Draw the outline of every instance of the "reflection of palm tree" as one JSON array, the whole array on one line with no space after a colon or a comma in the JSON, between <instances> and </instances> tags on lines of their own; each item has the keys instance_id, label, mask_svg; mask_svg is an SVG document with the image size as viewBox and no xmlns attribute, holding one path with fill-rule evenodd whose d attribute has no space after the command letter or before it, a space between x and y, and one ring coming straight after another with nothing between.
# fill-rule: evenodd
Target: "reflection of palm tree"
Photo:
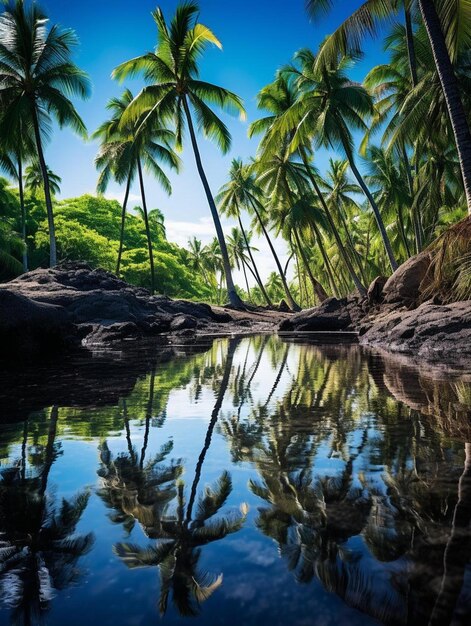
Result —
<instances>
[{"instance_id":1,"label":"reflection of palm tree","mask_svg":"<svg viewBox=\"0 0 471 626\"><path fill-rule=\"evenodd\" d=\"M175 482L182 472L182 467L179 461L173 461L167 465L162 464L173 448L172 441L161 447L160 451L144 464L139 459L136 451L132 446L128 453L121 453L114 459L105 440L100 446L100 455L101 467L98 473L102 479L102 486L98 493L108 507L115 512L110 516L113 522L122 524L128 532L132 530L136 520L141 524L148 536L153 537L160 531L158 527L163 510L176 496L176 489Z\"/></svg>"},{"instance_id":2,"label":"reflection of palm tree","mask_svg":"<svg viewBox=\"0 0 471 626\"><path fill-rule=\"evenodd\" d=\"M246 506L241 507L241 514L223 516L219 518L215 517L226 501L232 489L231 479L227 472L223 472L216 484L211 487L206 487L204 494L198 499L194 515L190 508L191 501L185 506L183 491L183 484L179 484L176 511L163 516L161 520L161 530L158 536L159 541L154 545L144 548L131 544L120 543L115 546L115 551L130 568L155 566L159 567L161 582L159 608L162 615L166 612L169 594L172 590L173 599L181 615L196 615L200 603L208 598L222 583L222 574L215 577L197 570L202 546L221 539L241 528L246 516Z\"/></svg>"},{"instance_id":3,"label":"reflection of palm tree","mask_svg":"<svg viewBox=\"0 0 471 626\"><path fill-rule=\"evenodd\" d=\"M159 607L162 614L166 612L169 594L172 590L173 599L181 615L197 615L199 604L210 596L222 584L222 574L216 577L212 577L197 570L202 546L221 539L241 528L246 518L247 508L243 505L239 514L214 518L225 503L232 490L231 477L225 470L215 485L206 488L203 496L196 498L203 465L229 382L235 350L241 338L229 340L227 354L219 389L206 434L204 445L198 459L187 506L184 499L184 486L182 482L178 487L177 504L176 510L171 512L166 508L161 516L157 525L154 521L152 528L157 540L156 544L145 548L132 544L120 543L115 546L115 551L130 568L149 566L157 566L160 572L161 582Z\"/></svg>"},{"instance_id":4,"label":"reflection of palm tree","mask_svg":"<svg viewBox=\"0 0 471 626\"><path fill-rule=\"evenodd\" d=\"M58 414L57 407L52 407L49 432L41 469L37 475L29 475L26 471L26 452L28 432L25 424L21 460L3 471L0 486L0 595L4 604L13 608L13 622L30 624L47 609L55 591L64 589L78 578L77 561L92 547L93 534L75 535L75 529L88 503L89 492L81 492L73 499L63 499L59 506L47 491L48 478L52 465L58 456L55 441Z\"/></svg>"}]
</instances>

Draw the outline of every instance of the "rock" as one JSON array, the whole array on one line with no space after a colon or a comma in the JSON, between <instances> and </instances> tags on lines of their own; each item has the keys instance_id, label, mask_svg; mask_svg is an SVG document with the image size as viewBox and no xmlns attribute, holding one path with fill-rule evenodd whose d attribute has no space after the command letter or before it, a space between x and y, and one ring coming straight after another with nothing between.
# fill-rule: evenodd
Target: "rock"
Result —
<instances>
[{"instance_id":1,"label":"rock","mask_svg":"<svg viewBox=\"0 0 471 626\"><path fill-rule=\"evenodd\" d=\"M348 330L351 326L352 320L348 308L348 301L346 298L338 299L331 297L318 306L313 308L302 311L285 320L279 325L279 330L283 332L292 331L296 332L309 331L335 331Z\"/></svg>"},{"instance_id":2,"label":"rock","mask_svg":"<svg viewBox=\"0 0 471 626\"><path fill-rule=\"evenodd\" d=\"M180 314L173 318L170 325L170 331L180 331L184 330L193 329L197 327L197 321L195 317L188 315Z\"/></svg>"},{"instance_id":3,"label":"rock","mask_svg":"<svg viewBox=\"0 0 471 626\"><path fill-rule=\"evenodd\" d=\"M279 303L277 308L278 308L279 311L284 312L290 312L291 309L290 308L284 299L282 299Z\"/></svg>"},{"instance_id":4,"label":"rock","mask_svg":"<svg viewBox=\"0 0 471 626\"><path fill-rule=\"evenodd\" d=\"M398 303L407 307L412 307L417 305L421 294L427 283L427 274L432 261L432 255L429 251L424 251L419 254L412 257L400 266L386 282L383 289L384 303Z\"/></svg>"},{"instance_id":5,"label":"rock","mask_svg":"<svg viewBox=\"0 0 471 626\"><path fill-rule=\"evenodd\" d=\"M20 294L3 288L0 292L0 344L2 348L2 355L13 357L21 353L28 354L37 352L46 353L67 347L73 347L78 345L79 341L75 325L72 322L66 310L62 307L50 304L35 302Z\"/></svg>"},{"instance_id":6,"label":"rock","mask_svg":"<svg viewBox=\"0 0 471 626\"><path fill-rule=\"evenodd\" d=\"M361 337L361 344L380 347L395 352L414 355L416 357L431 360L450 359L454 361L471 359L471 301L463 301L445 305L436 305L432 303L424 303L416 309L386 312L378 316L372 323L370 327Z\"/></svg>"},{"instance_id":7,"label":"rock","mask_svg":"<svg viewBox=\"0 0 471 626\"><path fill-rule=\"evenodd\" d=\"M383 290L386 283L388 279L383 276L377 276L371 283L367 291L367 300L369 305L373 305L380 304L383 300Z\"/></svg>"},{"instance_id":8,"label":"rock","mask_svg":"<svg viewBox=\"0 0 471 626\"><path fill-rule=\"evenodd\" d=\"M200 328L227 323L233 321L232 316L225 312L216 312L209 305L181 300L172 300L165 296L152 296L144 289L133 287L105 270L93 269L84 263L66 263L50 269L38 269L25 274L5 285L0 285L0 291L7 289L33 302L57 306L66 311L71 324L76 324L78 328L77 332L86 344L105 343L155 335L161 333Z\"/></svg>"}]
</instances>

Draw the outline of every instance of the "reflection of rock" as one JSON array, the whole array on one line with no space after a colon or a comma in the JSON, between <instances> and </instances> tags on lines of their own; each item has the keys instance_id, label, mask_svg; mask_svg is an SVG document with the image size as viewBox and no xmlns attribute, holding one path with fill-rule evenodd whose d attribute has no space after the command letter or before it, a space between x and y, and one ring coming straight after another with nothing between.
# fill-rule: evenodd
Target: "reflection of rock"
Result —
<instances>
[{"instance_id":1,"label":"reflection of rock","mask_svg":"<svg viewBox=\"0 0 471 626\"><path fill-rule=\"evenodd\" d=\"M120 398L128 396L134 388L138 379L143 376L157 364L165 363L176 358L188 358L193 354L207 351L212 343L202 338L192 342L191 346L172 346L166 343L141 346L134 351L129 345L122 351L112 350L89 353L84 351L78 354L62 356L61 360L33 362L28 366L23 363L16 366L9 363L8 367L0 365L0 422L12 422L24 419L33 411L40 410L47 406L57 405L71 407L95 407L117 404Z\"/></svg>"},{"instance_id":2,"label":"reflection of rock","mask_svg":"<svg viewBox=\"0 0 471 626\"><path fill-rule=\"evenodd\" d=\"M376 384L391 394L398 401L410 408L433 418L436 425L443 431L450 435L467 441L471 440L471 374L464 376L459 371L453 372L418 365L409 358L389 354L385 352L377 352L372 354L370 363Z\"/></svg>"}]
</instances>

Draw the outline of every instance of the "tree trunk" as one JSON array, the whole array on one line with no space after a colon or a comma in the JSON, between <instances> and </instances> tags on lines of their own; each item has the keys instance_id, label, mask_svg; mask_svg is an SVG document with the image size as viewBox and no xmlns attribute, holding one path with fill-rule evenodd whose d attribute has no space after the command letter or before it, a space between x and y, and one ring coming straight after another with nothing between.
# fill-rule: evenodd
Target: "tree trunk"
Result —
<instances>
[{"instance_id":1,"label":"tree trunk","mask_svg":"<svg viewBox=\"0 0 471 626\"><path fill-rule=\"evenodd\" d=\"M251 205L254 211L259 222L265 237L268 243L276 264L283 286L286 298L287 298L288 304L292 311L300 311L300 307L294 300L291 294L280 262L272 243L267 230L256 207L255 202L251 200Z\"/></svg>"},{"instance_id":2,"label":"tree trunk","mask_svg":"<svg viewBox=\"0 0 471 626\"><path fill-rule=\"evenodd\" d=\"M306 153L301 147L300 152L305 168L315 192L319 199L323 208L330 226L339 251L357 290L358 290L361 295L366 295L366 291L355 271L352 265L344 247L339 234L336 228L335 223L331 215L329 208L313 174L309 165Z\"/></svg>"},{"instance_id":3,"label":"tree trunk","mask_svg":"<svg viewBox=\"0 0 471 626\"><path fill-rule=\"evenodd\" d=\"M378 207L371 193L363 179L359 171L349 150L345 149L345 150L353 173L369 202L373 210L378 228L393 272L398 268L398 264L395 258L389 238L387 233Z\"/></svg>"},{"instance_id":4,"label":"tree trunk","mask_svg":"<svg viewBox=\"0 0 471 626\"><path fill-rule=\"evenodd\" d=\"M314 235L314 239L316 240L323 259L326 271L329 279L329 283L332 290L333 295L338 298L339 294L332 272L332 268L322 241L322 236L314 220L312 220L311 227Z\"/></svg>"},{"instance_id":5,"label":"tree trunk","mask_svg":"<svg viewBox=\"0 0 471 626\"><path fill-rule=\"evenodd\" d=\"M153 295L155 290L155 275L153 254L151 237L146 200L145 195L143 176L141 164L139 157L137 163L140 186L144 217L145 226L148 246L149 258L151 274L151 295Z\"/></svg>"},{"instance_id":6,"label":"tree trunk","mask_svg":"<svg viewBox=\"0 0 471 626\"><path fill-rule=\"evenodd\" d=\"M411 81L413 88L418 84L417 69L414 41L411 16L409 7L407 6L407 2L404 2L405 23L406 29L406 41L409 65L411 77Z\"/></svg>"},{"instance_id":7,"label":"tree trunk","mask_svg":"<svg viewBox=\"0 0 471 626\"><path fill-rule=\"evenodd\" d=\"M116 275L119 277L121 261L124 241L124 233L126 212L127 204L129 196L131 179L131 175L129 174L127 181L125 194L122 207L121 221L120 236L120 241L118 255L116 271Z\"/></svg>"},{"instance_id":8,"label":"tree trunk","mask_svg":"<svg viewBox=\"0 0 471 626\"><path fill-rule=\"evenodd\" d=\"M254 275L257 283L269 307L273 306L272 305L271 301L268 296L262 282L256 265L253 257L245 230L239 212L238 219L240 228L243 235L247 250L251 260L254 270Z\"/></svg>"},{"instance_id":9,"label":"tree trunk","mask_svg":"<svg viewBox=\"0 0 471 626\"><path fill-rule=\"evenodd\" d=\"M31 107L37 153L44 185L44 190L47 213L49 234L50 246L50 267L54 267L57 263L57 256L55 232L54 219L51 194L49 180L43 151L35 100L33 98Z\"/></svg>"},{"instance_id":10,"label":"tree trunk","mask_svg":"<svg viewBox=\"0 0 471 626\"><path fill-rule=\"evenodd\" d=\"M236 291L233 280L227 248L223 231L220 219L206 175L203 167L195 133L191 116L186 96L183 96L182 100L187 120L192 145L198 172L204 188L214 223L217 237L221 251L229 300L232 306L238 309L244 309L243 303Z\"/></svg>"},{"instance_id":11,"label":"tree trunk","mask_svg":"<svg viewBox=\"0 0 471 626\"><path fill-rule=\"evenodd\" d=\"M314 292L319 300L321 303L328 298L328 295L321 284L313 275L299 237L296 227L293 227L293 230L297 246L304 264L309 276Z\"/></svg>"},{"instance_id":12,"label":"tree trunk","mask_svg":"<svg viewBox=\"0 0 471 626\"><path fill-rule=\"evenodd\" d=\"M28 255L26 235L26 214L24 198L23 178L22 161L21 157L22 156L18 155L18 183L19 195L21 214L21 219L22 239L24 244L24 248L22 257L23 267L23 272L28 272Z\"/></svg>"},{"instance_id":13,"label":"tree trunk","mask_svg":"<svg viewBox=\"0 0 471 626\"><path fill-rule=\"evenodd\" d=\"M445 39L442 31L440 21L433 0L418 0L418 2L430 43L435 63L445 99L457 148L469 214L471 214L471 135L466 115L460 95L456 76L448 52Z\"/></svg>"},{"instance_id":14,"label":"tree trunk","mask_svg":"<svg viewBox=\"0 0 471 626\"><path fill-rule=\"evenodd\" d=\"M250 288L248 282L247 274L246 269L246 262L243 258L242 260L242 267L245 281L247 292L248 299L250 302Z\"/></svg>"}]
</instances>

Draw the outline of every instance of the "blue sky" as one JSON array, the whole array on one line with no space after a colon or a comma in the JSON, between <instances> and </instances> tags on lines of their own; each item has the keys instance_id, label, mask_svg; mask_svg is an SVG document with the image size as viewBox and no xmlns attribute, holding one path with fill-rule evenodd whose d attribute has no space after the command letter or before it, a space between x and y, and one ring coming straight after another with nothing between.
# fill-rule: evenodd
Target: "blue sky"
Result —
<instances>
[{"instance_id":1,"label":"blue sky","mask_svg":"<svg viewBox=\"0 0 471 626\"><path fill-rule=\"evenodd\" d=\"M306 46L315 49L327 34L361 3L357 0L336 3L338 8L314 23L310 22L304 8L304 0L241 0L234 2L219 0L200 0L200 21L211 28L223 44L223 50L209 49L203 59L201 75L203 79L220 84L234 91L243 98L247 111L247 122L224 116L233 137L231 152L223 158L215 146L202 138L200 142L203 160L214 193L224 181L232 157L247 158L255 153L258 141L247 139L247 125L259 116L256 106L256 93L272 79L276 69L289 61L295 51ZM150 13L156 6L156 0L42 0L41 4L53 22L75 29L80 41L74 60L90 75L93 85L92 97L86 102L77 102L77 107L91 133L106 117L106 101L124 88L110 78L111 71L119 63L152 49L156 42L156 28ZM214 236L208 208L195 168L191 148L182 153L184 171L178 176L171 175L173 194L168 198L151 178L146 179L149 206L160 208L165 214L169 237L182 245L193 233L206 242ZM46 151L47 164L62 177L62 198L94 191L97 175L93 162L97 149L96 142L85 143L67 130L56 132ZM354 79L361 80L370 67L381 61L381 41L365 41L365 58L351 71ZM171 16L177 4L177 0L162 0L158 3L167 16ZM259 247L263 256L264 276L272 269L272 262L261 241ZM115 185L110 185L108 196L120 199L124 191ZM329 155L325 152L318 155L316 164L322 170ZM136 94L141 86L137 80L126 83ZM132 192L131 199L134 204L139 204L137 186Z\"/></svg>"}]
</instances>

